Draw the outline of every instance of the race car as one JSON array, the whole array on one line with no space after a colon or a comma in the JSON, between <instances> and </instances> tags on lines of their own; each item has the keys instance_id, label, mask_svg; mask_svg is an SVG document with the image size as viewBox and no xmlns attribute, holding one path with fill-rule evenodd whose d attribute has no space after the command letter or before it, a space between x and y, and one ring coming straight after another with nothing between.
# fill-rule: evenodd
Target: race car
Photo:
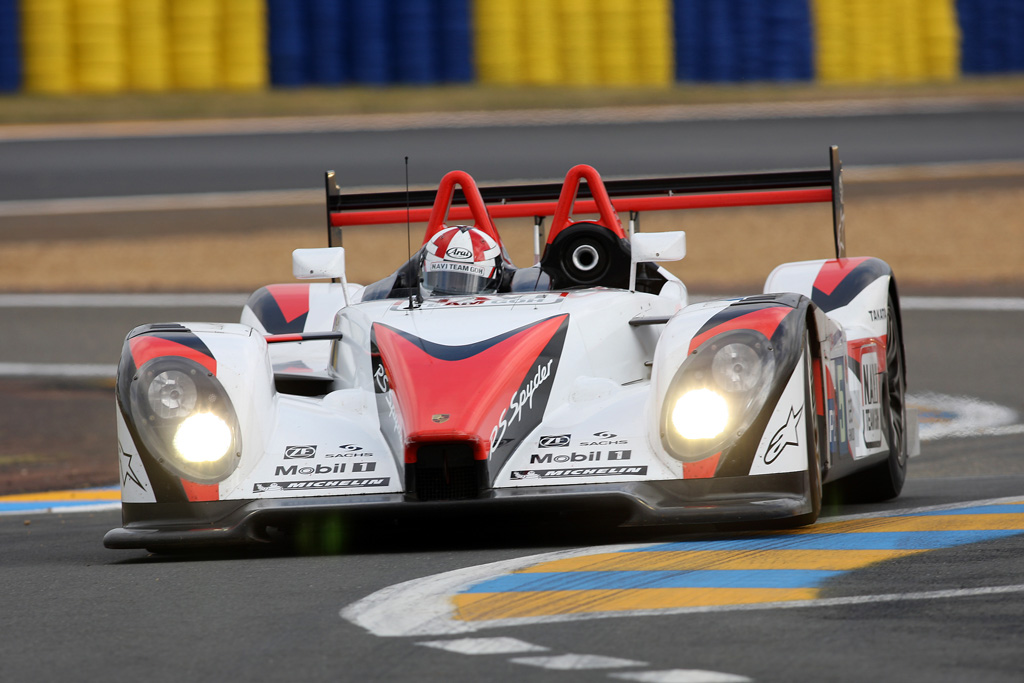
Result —
<instances>
[{"instance_id":1,"label":"race car","mask_svg":"<svg viewBox=\"0 0 1024 683\"><path fill-rule=\"evenodd\" d=\"M291 535L307 519L386 519L408 515L596 511L616 525L793 526L814 523L821 509L823 485L851 500L881 500L900 494L909 456L918 449L916 415L905 406L906 372L898 291L891 267L877 258L846 256L840 161L833 146L828 169L604 182L594 167L573 166L562 183L478 187L468 172L451 171L435 191L343 193L327 173L328 247L293 252L293 274L320 282L267 285L251 295L238 323L156 323L135 328L125 339L115 387L123 524L105 534L106 547L156 550L267 543ZM755 295L691 303L684 283L659 264L685 257L684 232L639 232L639 212L831 201L835 257L778 265ZM423 244L388 276L365 287L347 283L342 236L345 228L426 222ZM517 268L501 240L495 218L534 217L534 264Z\"/></svg>"}]
</instances>

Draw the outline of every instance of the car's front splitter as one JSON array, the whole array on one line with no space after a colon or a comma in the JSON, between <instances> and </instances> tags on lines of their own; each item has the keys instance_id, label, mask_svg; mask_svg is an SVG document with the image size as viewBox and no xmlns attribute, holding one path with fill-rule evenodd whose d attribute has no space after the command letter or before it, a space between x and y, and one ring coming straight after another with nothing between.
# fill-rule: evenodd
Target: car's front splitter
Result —
<instances>
[{"instance_id":1,"label":"car's front splitter","mask_svg":"<svg viewBox=\"0 0 1024 683\"><path fill-rule=\"evenodd\" d=\"M156 551L186 548L223 547L265 544L274 539L274 531L291 528L305 518L338 514L355 522L389 519L471 518L477 515L528 517L564 516L566 512L579 512L621 526L671 525L735 528L773 522L794 525L809 521L811 499L805 472L756 476L553 486L489 490L481 499L421 502L408 499L401 493L163 504L123 504L124 527L109 530L104 539L105 547L120 549L144 548Z\"/></svg>"}]
</instances>

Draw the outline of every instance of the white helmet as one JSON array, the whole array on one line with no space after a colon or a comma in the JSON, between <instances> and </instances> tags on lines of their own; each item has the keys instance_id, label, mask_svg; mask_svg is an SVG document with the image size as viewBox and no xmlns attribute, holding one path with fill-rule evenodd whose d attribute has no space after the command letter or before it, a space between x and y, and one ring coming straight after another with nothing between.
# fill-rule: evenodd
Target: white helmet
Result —
<instances>
[{"instance_id":1,"label":"white helmet","mask_svg":"<svg viewBox=\"0 0 1024 683\"><path fill-rule=\"evenodd\" d=\"M501 281L503 262L501 246L486 232L472 226L454 226L440 230L427 242L420 259L420 283L423 296L488 294L496 292Z\"/></svg>"}]
</instances>

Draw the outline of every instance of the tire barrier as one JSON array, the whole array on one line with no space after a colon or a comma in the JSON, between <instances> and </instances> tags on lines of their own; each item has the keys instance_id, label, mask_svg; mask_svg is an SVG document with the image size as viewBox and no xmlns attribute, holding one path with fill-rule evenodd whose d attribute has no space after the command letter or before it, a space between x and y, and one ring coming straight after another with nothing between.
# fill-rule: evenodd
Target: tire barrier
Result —
<instances>
[{"instance_id":1,"label":"tire barrier","mask_svg":"<svg viewBox=\"0 0 1024 683\"><path fill-rule=\"evenodd\" d=\"M21 85L21 77L22 69L20 55L20 46L18 6L18 0L0 0L0 92L7 92L17 90Z\"/></svg>"},{"instance_id":2,"label":"tire barrier","mask_svg":"<svg viewBox=\"0 0 1024 683\"><path fill-rule=\"evenodd\" d=\"M956 5L962 37L962 68L964 73L981 74L1010 71L1024 71L1024 3L1019 0L958 0Z\"/></svg>"},{"instance_id":3,"label":"tire barrier","mask_svg":"<svg viewBox=\"0 0 1024 683\"><path fill-rule=\"evenodd\" d=\"M952 80L959 75L959 34L953 0L887 0L881 3L874 0L814 0L815 32L818 43L816 54L816 69L819 80L828 83L890 83Z\"/></svg>"},{"instance_id":4,"label":"tire barrier","mask_svg":"<svg viewBox=\"0 0 1024 683\"><path fill-rule=\"evenodd\" d=\"M22 86L26 91L44 93L109 93L129 90L138 91L237 89L263 88L267 83L266 0L19 0L0 0L20 7L20 34L22 50Z\"/></svg>"},{"instance_id":5,"label":"tire barrier","mask_svg":"<svg viewBox=\"0 0 1024 683\"><path fill-rule=\"evenodd\" d=\"M241 89L357 84L374 86L477 82L504 86L597 87L668 86L675 82L774 82L816 80L827 83L906 83L953 80L961 75L1024 72L1024 0L538 0L0 0L0 93L21 90L44 93Z\"/></svg>"}]
</instances>

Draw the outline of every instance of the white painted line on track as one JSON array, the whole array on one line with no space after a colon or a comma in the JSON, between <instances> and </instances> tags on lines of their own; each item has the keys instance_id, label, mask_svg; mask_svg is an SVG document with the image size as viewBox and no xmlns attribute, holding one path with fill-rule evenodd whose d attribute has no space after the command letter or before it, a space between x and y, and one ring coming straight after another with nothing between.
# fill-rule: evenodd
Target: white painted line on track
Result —
<instances>
[{"instance_id":1,"label":"white painted line on track","mask_svg":"<svg viewBox=\"0 0 1024 683\"><path fill-rule=\"evenodd\" d=\"M859 99L719 104L647 105L585 108L413 113L391 113L249 118L55 124L23 124L0 126L0 142L143 138L366 132L380 132L417 129L451 129L497 127L528 127L566 125L601 125L695 121L850 117L916 114L938 114L989 110L994 106L1022 107L1024 102L1020 97L936 97L908 99Z\"/></svg>"},{"instance_id":2,"label":"white painted line on track","mask_svg":"<svg viewBox=\"0 0 1024 683\"><path fill-rule=\"evenodd\" d=\"M150 294L120 293L89 294L79 293L35 293L33 294L0 294L0 308L160 308L183 307L211 307L242 308L250 295L246 293L154 293Z\"/></svg>"},{"instance_id":3,"label":"white painted line on track","mask_svg":"<svg viewBox=\"0 0 1024 683\"><path fill-rule=\"evenodd\" d=\"M0 362L0 378L57 378L80 379L111 379L116 376L117 366L112 364L60 364Z\"/></svg>"},{"instance_id":4,"label":"white painted line on track","mask_svg":"<svg viewBox=\"0 0 1024 683\"><path fill-rule=\"evenodd\" d=\"M1024 298L994 297L925 297L905 296L900 298L900 306L902 310L958 311L1000 312L1005 311L1024 311Z\"/></svg>"},{"instance_id":5,"label":"white painted line on track","mask_svg":"<svg viewBox=\"0 0 1024 683\"><path fill-rule=\"evenodd\" d=\"M636 681L643 683L750 683L753 679L744 676L712 671L693 669L672 669L674 670L610 673L609 677L623 680Z\"/></svg>"},{"instance_id":6,"label":"white painted line on track","mask_svg":"<svg viewBox=\"0 0 1024 683\"><path fill-rule=\"evenodd\" d=\"M514 663L554 670L586 670L620 668L646 666L646 662L598 655L578 654L568 654L540 657L529 657L513 658L509 660Z\"/></svg>"},{"instance_id":7,"label":"white painted line on track","mask_svg":"<svg viewBox=\"0 0 1024 683\"><path fill-rule=\"evenodd\" d=\"M0 217L52 216L97 213L148 212L161 211L227 209L234 208L253 208L283 206L322 205L324 201L324 191L298 189L292 190L252 191L99 197L42 199L38 200L14 200L0 201Z\"/></svg>"},{"instance_id":8,"label":"white painted line on track","mask_svg":"<svg viewBox=\"0 0 1024 683\"><path fill-rule=\"evenodd\" d=\"M474 655L514 654L519 653L548 651L547 647L536 645L512 637L495 637L493 638L467 638L443 641L427 641L416 643L419 645L443 650L459 654Z\"/></svg>"}]
</instances>

